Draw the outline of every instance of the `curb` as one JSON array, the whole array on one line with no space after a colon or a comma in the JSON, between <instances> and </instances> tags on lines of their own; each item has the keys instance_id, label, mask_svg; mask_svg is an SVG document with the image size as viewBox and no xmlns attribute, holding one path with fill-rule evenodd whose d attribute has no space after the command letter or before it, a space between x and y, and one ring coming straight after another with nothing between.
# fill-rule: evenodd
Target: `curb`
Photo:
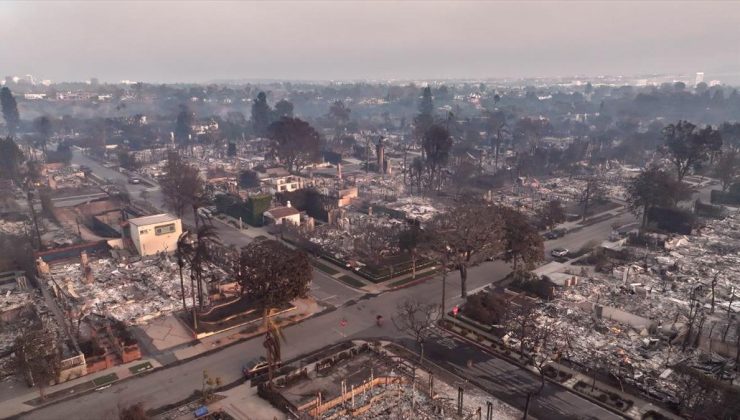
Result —
<instances>
[{"instance_id":1,"label":"curb","mask_svg":"<svg viewBox=\"0 0 740 420\"><path fill-rule=\"evenodd\" d=\"M184 359L179 359L171 363L162 365L142 372L128 376L106 384L107 385L114 385L125 382L131 379L151 374L155 372L184 364L196 359L204 357L225 349L255 338L258 334L247 337L243 337L218 347L214 347L192 356ZM77 393L68 395L33 408L8 417L8 419L16 420L27 414L42 408L52 406L58 403L65 402L97 391L97 387ZM301 320L300 322L335 310L328 308L317 312ZM223 386L234 386L235 382ZM300 323L299 322L288 325L289 326ZM236 382L242 381L241 378Z\"/></svg>"},{"instance_id":2,"label":"curb","mask_svg":"<svg viewBox=\"0 0 740 420\"><path fill-rule=\"evenodd\" d=\"M634 419L623 412L618 410L590 396L568 387L546 376L545 375L545 380L558 386L565 390L574 394L626 419ZM527 365L524 365L519 362L491 350L472 340L444 327L440 326L440 328L464 341L473 345L485 351L486 352L526 370L531 373L534 374Z\"/></svg>"}]
</instances>

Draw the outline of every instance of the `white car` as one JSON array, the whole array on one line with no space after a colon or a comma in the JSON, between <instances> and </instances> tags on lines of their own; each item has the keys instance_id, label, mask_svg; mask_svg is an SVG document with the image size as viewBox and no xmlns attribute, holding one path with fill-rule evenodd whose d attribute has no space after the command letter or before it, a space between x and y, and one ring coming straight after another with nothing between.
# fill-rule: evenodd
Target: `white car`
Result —
<instances>
[{"instance_id":1,"label":"white car","mask_svg":"<svg viewBox=\"0 0 740 420\"><path fill-rule=\"evenodd\" d=\"M561 257L565 257L569 254L569 250L564 248L556 248L551 251L551 255L554 257L560 258Z\"/></svg>"}]
</instances>

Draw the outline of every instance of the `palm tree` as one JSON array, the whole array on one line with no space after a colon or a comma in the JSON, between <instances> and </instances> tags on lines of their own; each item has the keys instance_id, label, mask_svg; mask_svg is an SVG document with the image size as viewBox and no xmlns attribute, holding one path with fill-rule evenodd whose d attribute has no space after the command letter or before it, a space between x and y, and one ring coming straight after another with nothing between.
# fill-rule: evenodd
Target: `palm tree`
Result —
<instances>
[{"instance_id":1,"label":"palm tree","mask_svg":"<svg viewBox=\"0 0 740 420\"><path fill-rule=\"evenodd\" d=\"M200 218L198 212L199 208L206 204L206 200L203 194L197 194L192 197L192 207L194 220L196 231L199 227L199 222Z\"/></svg>"},{"instance_id":2,"label":"palm tree","mask_svg":"<svg viewBox=\"0 0 740 420\"><path fill-rule=\"evenodd\" d=\"M266 308L264 314L263 319L265 330L265 338L263 344L266 350L268 366L268 383L270 387L272 387L275 368L281 359L281 341L285 341L285 337L280 327L272 318L278 311L276 308Z\"/></svg>"},{"instance_id":3,"label":"palm tree","mask_svg":"<svg viewBox=\"0 0 740 420\"><path fill-rule=\"evenodd\" d=\"M183 269L192 251L192 243L189 236L190 235L188 231L184 231L179 237L177 241L176 256L179 269L179 275L181 287L183 310L187 312L183 273Z\"/></svg>"},{"instance_id":4,"label":"palm tree","mask_svg":"<svg viewBox=\"0 0 740 420\"><path fill-rule=\"evenodd\" d=\"M218 234L213 226L203 225L198 228L196 235L196 240L193 247L190 260L191 276L197 283L196 287L197 291L199 308L203 309L203 291L202 284L203 270L205 266L210 258L209 241L218 241Z\"/></svg>"}]
</instances>

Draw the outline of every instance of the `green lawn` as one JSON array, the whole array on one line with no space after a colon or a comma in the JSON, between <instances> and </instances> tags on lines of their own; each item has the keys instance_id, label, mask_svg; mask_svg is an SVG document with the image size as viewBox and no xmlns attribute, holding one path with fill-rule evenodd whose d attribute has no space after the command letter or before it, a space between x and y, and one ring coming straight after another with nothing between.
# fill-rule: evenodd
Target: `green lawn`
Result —
<instances>
[{"instance_id":1,"label":"green lawn","mask_svg":"<svg viewBox=\"0 0 740 420\"><path fill-rule=\"evenodd\" d=\"M351 286L358 288L365 286L366 285L353 277L349 275L344 275L339 277L338 276L338 280L342 281L350 285Z\"/></svg>"},{"instance_id":2,"label":"green lawn","mask_svg":"<svg viewBox=\"0 0 740 420\"><path fill-rule=\"evenodd\" d=\"M152 369L153 367L150 362L146 362L129 368L129 371L133 374L137 374L142 372L148 370Z\"/></svg>"},{"instance_id":3,"label":"green lawn","mask_svg":"<svg viewBox=\"0 0 740 420\"><path fill-rule=\"evenodd\" d=\"M426 279L432 276L436 275L437 271L435 269L434 271L426 272L422 274L417 273L417 277L415 279L410 276L407 277L389 284L388 286L391 288L395 288L406 284L415 281L419 281L423 279Z\"/></svg>"},{"instance_id":4,"label":"green lawn","mask_svg":"<svg viewBox=\"0 0 740 420\"><path fill-rule=\"evenodd\" d=\"M330 275L333 275L339 273L339 271L321 262L316 260L312 260L312 264L317 268L322 271Z\"/></svg>"},{"instance_id":5,"label":"green lawn","mask_svg":"<svg viewBox=\"0 0 740 420\"><path fill-rule=\"evenodd\" d=\"M101 386L115 381L119 379L117 374L116 373L112 373L107 375L93 379L93 383L97 386Z\"/></svg>"}]
</instances>

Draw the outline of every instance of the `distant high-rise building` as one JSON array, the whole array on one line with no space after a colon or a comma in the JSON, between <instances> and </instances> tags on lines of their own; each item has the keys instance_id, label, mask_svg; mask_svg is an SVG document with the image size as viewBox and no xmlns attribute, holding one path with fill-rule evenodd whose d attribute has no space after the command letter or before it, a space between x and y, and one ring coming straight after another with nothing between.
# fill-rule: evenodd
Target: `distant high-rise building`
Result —
<instances>
[{"instance_id":1,"label":"distant high-rise building","mask_svg":"<svg viewBox=\"0 0 740 420\"><path fill-rule=\"evenodd\" d=\"M99 84L99 79L95 77L91 77L93 78L90 78L88 84L92 86L98 86Z\"/></svg>"},{"instance_id":2,"label":"distant high-rise building","mask_svg":"<svg viewBox=\"0 0 740 420\"><path fill-rule=\"evenodd\" d=\"M695 85L697 85L703 82L704 80L704 72L697 72L696 74Z\"/></svg>"}]
</instances>

